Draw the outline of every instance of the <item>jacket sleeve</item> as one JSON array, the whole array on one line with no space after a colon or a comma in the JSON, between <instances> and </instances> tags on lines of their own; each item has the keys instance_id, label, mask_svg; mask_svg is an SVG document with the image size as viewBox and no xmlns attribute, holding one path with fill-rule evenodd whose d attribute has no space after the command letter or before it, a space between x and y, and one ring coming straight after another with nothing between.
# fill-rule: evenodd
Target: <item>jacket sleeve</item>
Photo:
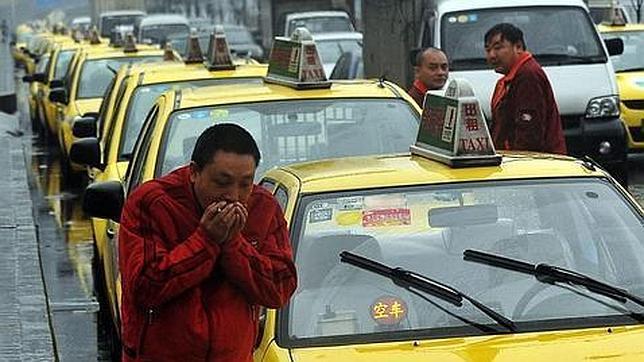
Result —
<instances>
[{"instance_id":1,"label":"jacket sleeve","mask_svg":"<svg viewBox=\"0 0 644 362\"><path fill-rule=\"evenodd\" d=\"M546 93L544 89L544 85L535 75L528 74L517 78L513 85L514 89L513 108L508 117L512 117L512 121L515 125L514 130L515 131L512 149L524 151L542 151L544 146L543 143L546 137L545 132L547 124L546 114Z\"/></svg>"},{"instance_id":2,"label":"jacket sleeve","mask_svg":"<svg viewBox=\"0 0 644 362\"><path fill-rule=\"evenodd\" d=\"M130 198L124 207L119 234L119 253L124 292L129 292L138 306L150 309L160 306L182 293L198 285L210 275L220 252L219 246L208 241L204 230L200 226L186 239L178 243L170 250L166 245L172 245L165 237L162 225L171 225L173 222L163 210L163 206L156 204L152 206L142 198Z\"/></svg>"},{"instance_id":3,"label":"jacket sleeve","mask_svg":"<svg viewBox=\"0 0 644 362\"><path fill-rule=\"evenodd\" d=\"M250 228L254 230L265 230L260 234L267 235L260 240L249 240L241 234L224 246L219 260L229 280L244 292L249 303L261 305L270 308L279 308L286 304L296 288L297 282L296 271L289 239L287 226L280 207L274 202L250 215L247 224L251 223Z\"/></svg>"}]
</instances>

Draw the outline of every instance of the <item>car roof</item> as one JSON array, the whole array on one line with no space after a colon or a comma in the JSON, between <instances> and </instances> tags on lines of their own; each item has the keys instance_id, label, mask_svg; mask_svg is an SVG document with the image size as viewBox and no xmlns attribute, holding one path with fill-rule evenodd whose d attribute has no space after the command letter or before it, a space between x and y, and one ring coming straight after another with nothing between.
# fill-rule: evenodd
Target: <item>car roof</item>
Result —
<instances>
[{"instance_id":1,"label":"car roof","mask_svg":"<svg viewBox=\"0 0 644 362\"><path fill-rule=\"evenodd\" d=\"M140 84L147 85L145 84L166 83L180 81L197 79L238 77L236 78L251 77L260 78L266 74L267 69L267 65L238 65L235 70L225 71L209 71L205 66L198 64L188 64L176 62L175 63L167 62L158 62L160 63L136 64L131 67L129 71L130 76L131 75L144 73L143 81Z\"/></svg>"},{"instance_id":2,"label":"car roof","mask_svg":"<svg viewBox=\"0 0 644 362\"><path fill-rule=\"evenodd\" d=\"M389 82L383 82L384 86L380 86L380 82L376 80L352 80L348 81L333 81L330 88L303 90L294 89L288 86L268 83L259 84L225 85L203 87L196 89L181 89L181 99L179 109L213 105L284 100L311 99L354 98L403 98L404 90Z\"/></svg>"},{"instance_id":3,"label":"car roof","mask_svg":"<svg viewBox=\"0 0 644 362\"><path fill-rule=\"evenodd\" d=\"M515 0L511 1L497 0L480 0L476 1L466 0L435 0L436 8L439 9L439 13L444 13L458 11L465 11L477 9L498 8L530 7L553 6L578 6L586 8L586 6L583 0L540 0L536 2L533 0Z\"/></svg>"},{"instance_id":4,"label":"car roof","mask_svg":"<svg viewBox=\"0 0 644 362\"><path fill-rule=\"evenodd\" d=\"M591 170L572 157L524 152L503 153L502 165L460 168L452 168L445 164L419 156L408 154L353 157L340 158L285 165L268 172L266 176L270 179L271 173L283 171L290 174L299 181L302 193L314 193L402 186L495 180L527 179L563 177L597 177L606 176L603 172Z\"/></svg>"},{"instance_id":5,"label":"car roof","mask_svg":"<svg viewBox=\"0 0 644 362\"><path fill-rule=\"evenodd\" d=\"M342 17L349 18L349 15L344 11L309 11L307 12L297 12L288 14L287 17L289 20L305 18L324 17Z\"/></svg>"},{"instance_id":6,"label":"car roof","mask_svg":"<svg viewBox=\"0 0 644 362\"><path fill-rule=\"evenodd\" d=\"M95 59L116 58L125 57L148 56L162 56L164 51L160 49L139 49L137 52L125 53L122 48L116 48L106 47L99 49L94 49L93 51L87 52L86 59ZM139 47L139 45L136 46Z\"/></svg>"},{"instance_id":7,"label":"car roof","mask_svg":"<svg viewBox=\"0 0 644 362\"><path fill-rule=\"evenodd\" d=\"M360 32L323 32L321 33L316 33L312 34L313 40L315 41L338 40L343 40L347 39L354 40L362 40L364 35Z\"/></svg>"},{"instance_id":8,"label":"car roof","mask_svg":"<svg viewBox=\"0 0 644 362\"><path fill-rule=\"evenodd\" d=\"M640 31L644 31L644 24L629 23L629 24L622 25L600 24L597 26L600 32L619 32Z\"/></svg>"},{"instance_id":9,"label":"car roof","mask_svg":"<svg viewBox=\"0 0 644 362\"><path fill-rule=\"evenodd\" d=\"M184 24L189 25L189 21L185 16L176 14L156 14L152 15L148 15L141 19L139 27L158 25L175 24Z\"/></svg>"},{"instance_id":10,"label":"car roof","mask_svg":"<svg viewBox=\"0 0 644 362\"><path fill-rule=\"evenodd\" d=\"M145 16L146 12L139 10L114 10L112 11L107 11L100 14L100 18L111 16L120 16L137 15L141 15Z\"/></svg>"}]
</instances>

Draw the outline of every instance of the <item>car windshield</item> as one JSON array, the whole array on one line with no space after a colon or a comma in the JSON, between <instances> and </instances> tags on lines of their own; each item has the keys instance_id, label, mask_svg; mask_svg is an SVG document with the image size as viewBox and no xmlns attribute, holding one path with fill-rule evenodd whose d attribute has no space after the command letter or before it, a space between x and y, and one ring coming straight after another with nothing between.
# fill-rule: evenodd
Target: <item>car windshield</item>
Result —
<instances>
[{"instance_id":1,"label":"car windshield","mask_svg":"<svg viewBox=\"0 0 644 362\"><path fill-rule=\"evenodd\" d=\"M575 270L624 288L637 295L644 296L644 239L641 216L611 184L600 179L553 179L549 180L501 181L369 190L304 196L299 200L292 232L298 273L298 286L287 311L287 334L293 344L312 339L331 345L342 339L343 343L365 342L371 340L395 340L408 335L415 339L474 335L483 333L456 316L485 325L492 325L491 321L472 306L455 307L430 296L433 304L379 276L339 262L338 254L345 250L393 266L399 266L442 282L469 295L515 322L519 331L577 328L595 317L596 327L614 318L616 323L638 323L624 314L620 302L593 294L588 298L583 291L562 287L545 287L531 276L463 260L463 250L476 249L536 263L547 263Z\"/></svg>"},{"instance_id":2,"label":"car windshield","mask_svg":"<svg viewBox=\"0 0 644 362\"><path fill-rule=\"evenodd\" d=\"M127 115L124 121L123 128L123 135L121 141L119 153L119 159L128 159L133 149L134 145L143 125L144 120L158 97L164 92L171 89L195 88L200 87L216 85L231 84L252 83L261 84L262 78L210 78L212 79L191 80L187 81L143 86L138 87L134 92L129 102Z\"/></svg>"},{"instance_id":3,"label":"car windshield","mask_svg":"<svg viewBox=\"0 0 644 362\"><path fill-rule=\"evenodd\" d=\"M322 63L328 63L335 64L343 53L348 52L353 52L358 54L362 54L362 46L361 41L353 39L335 39L333 40L322 40L316 41L316 43Z\"/></svg>"},{"instance_id":4,"label":"car windshield","mask_svg":"<svg viewBox=\"0 0 644 362\"><path fill-rule=\"evenodd\" d=\"M523 31L527 48L543 66L588 63L605 63L606 58L599 38L588 14L578 7L518 7L516 8L502 8L449 13L444 15L441 20L442 34L441 45L450 58L450 68L454 70L466 70L489 69L485 59L484 35L494 25L500 23L513 23Z\"/></svg>"},{"instance_id":5,"label":"car windshield","mask_svg":"<svg viewBox=\"0 0 644 362\"><path fill-rule=\"evenodd\" d=\"M107 16L101 18L101 37L110 37L112 29L116 28L115 27L124 25L127 26L133 26L137 20L143 17L143 15L117 15L113 16Z\"/></svg>"},{"instance_id":6,"label":"car windshield","mask_svg":"<svg viewBox=\"0 0 644 362\"><path fill-rule=\"evenodd\" d=\"M82 70L81 69L77 99L95 98L99 98L103 96L108 85L115 74L112 70L117 70L124 64L144 62L153 62L162 60L162 56L139 56L135 57L127 57L111 58L88 60L84 62Z\"/></svg>"},{"instance_id":7,"label":"car windshield","mask_svg":"<svg viewBox=\"0 0 644 362\"><path fill-rule=\"evenodd\" d=\"M230 28L225 28L225 34L227 39L230 44L253 44L254 42L250 33L247 29L243 28L234 27Z\"/></svg>"},{"instance_id":8,"label":"car windshield","mask_svg":"<svg viewBox=\"0 0 644 362\"><path fill-rule=\"evenodd\" d=\"M377 154L408 151L418 132L419 115L407 102L397 99L326 99L322 100L297 100L239 104L202 108L177 112L171 116L166 126L163 145L157 163L157 177L187 163L199 134L215 123L229 122L238 124L247 129L258 143L262 156L257 175L275 166L287 163L344 156Z\"/></svg>"},{"instance_id":9,"label":"car windshield","mask_svg":"<svg viewBox=\"0 0 644 362\"><path fill-rule=\"evenodd\" d=\"M65 75L76 50L66 50L58 52L58 59L55 66L54 79L62 79Z\"/></svg>"},{"instance_id":10,"label":"car windshield","mask_svg":"<svg viewBox=\"0 0 644 362\"><path fill-rule=\"evenodd\" d=\"M150 40L154 43L159 43L169 37L178 36L182 36L187 37L190 32L190 27L184 24L164 24L162 25L146 26L142 28L141 33L141 40L143 41Z\"/></svg>"},{"instance_id":11,"label":"car windshield","mask_svg":"<svg viewBox=\"0 0 644 362\"><path fill-rule=\"evenodd\" d=\"M292 20L289 24L287 35L290 35L297 27L305 27L312 33L339 32L348 32L353 31L353 27L349 19L345 17L333 16L326 16L322 17L315 17Z\"/></svg>"},{"instance_id":12,"label":"car windshield","mask_svg":"<svg viewBox=\"0 0 644 362\"><path fill-rule=\"evenodd\" d=\"M602 35L605 39L620 38L623 40L624 46L624 52L620 55L611 56L611 57L615 71L620 72L635 70L644 70L644 30L641 31L613 32L602 33Z\"/></svg>"}]
</instances>

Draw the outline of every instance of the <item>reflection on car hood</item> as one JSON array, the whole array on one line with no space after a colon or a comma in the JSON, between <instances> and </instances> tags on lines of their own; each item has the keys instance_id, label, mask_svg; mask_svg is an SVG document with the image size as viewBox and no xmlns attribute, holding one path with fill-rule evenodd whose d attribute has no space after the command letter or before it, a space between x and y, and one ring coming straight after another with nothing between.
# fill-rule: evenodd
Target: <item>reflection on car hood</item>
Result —
<instances>
[{"instance_id":1,"label":"reflection on car hood","mask_svg":"<svg viewBox=\"0 0 644 362\"><path fill-rule=\"evenodd\" d=\"M365 344L341 347L298 349L292 350L293 360L300 362L325 361L383 362L404 361L479 362L477 361L511 362L520 361L525 362L555 360L560 360L564 355L568 362L578 361L599 360L607 362L620 361L644 361L644 326L632 326L630 327L614 327L608 330L604 328L536 333L441 339L417 342L417 346L412 345L412 341L373 344Z\"/></svg>"}]
</instances>

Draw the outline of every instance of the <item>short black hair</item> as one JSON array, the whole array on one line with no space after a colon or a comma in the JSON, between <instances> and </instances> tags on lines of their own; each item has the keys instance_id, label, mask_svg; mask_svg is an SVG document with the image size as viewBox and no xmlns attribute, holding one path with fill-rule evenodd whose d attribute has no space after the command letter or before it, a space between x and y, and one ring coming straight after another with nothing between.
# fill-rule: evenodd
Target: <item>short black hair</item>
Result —
<instances>
[{"instance_id":1,"label":"short black hair","mask_svg":"<svg viewBox=\"0 0 644 362\"><path fill-rule=\"evenodd\" d=\"M525 51L526 47L522 30L512 24L508 23L500 23L495 25L487 31L484 37L484 41L486 45L490 42L492 38L499 34L500 34L502 40L506 40L513 44L520 44Z\"/></svg>"},{"instance_id":2,"label":"short black hair","mask_svg":"<svg viewBox=\"0 0 644 362\"><path fill-rule=\"evenodd\" d=\"M220 123L206 129L198 138L192 153L191 160L201 169L211 162L214 156L217 151L222 151L234 153L242 155L250 155L254 157L256 167L259 163L260 159L260 152L256 142L251 134L245 129L237 124L227 123Z\"/></svg>"},{"instance_id":3,"label":"short black hair","mask_svg":"<svg viewBox=\"0 0 644 362\"><path fill-rule=\"evenodd\" d=\"M412 64L412 66L419 66L422 64L423 56L427 51L435 51L444 53L442 49L435 47L430 46L430 47L414 49L412 52L413 52L412 56L410 60Z\"/></svg>"}]
</instances>

